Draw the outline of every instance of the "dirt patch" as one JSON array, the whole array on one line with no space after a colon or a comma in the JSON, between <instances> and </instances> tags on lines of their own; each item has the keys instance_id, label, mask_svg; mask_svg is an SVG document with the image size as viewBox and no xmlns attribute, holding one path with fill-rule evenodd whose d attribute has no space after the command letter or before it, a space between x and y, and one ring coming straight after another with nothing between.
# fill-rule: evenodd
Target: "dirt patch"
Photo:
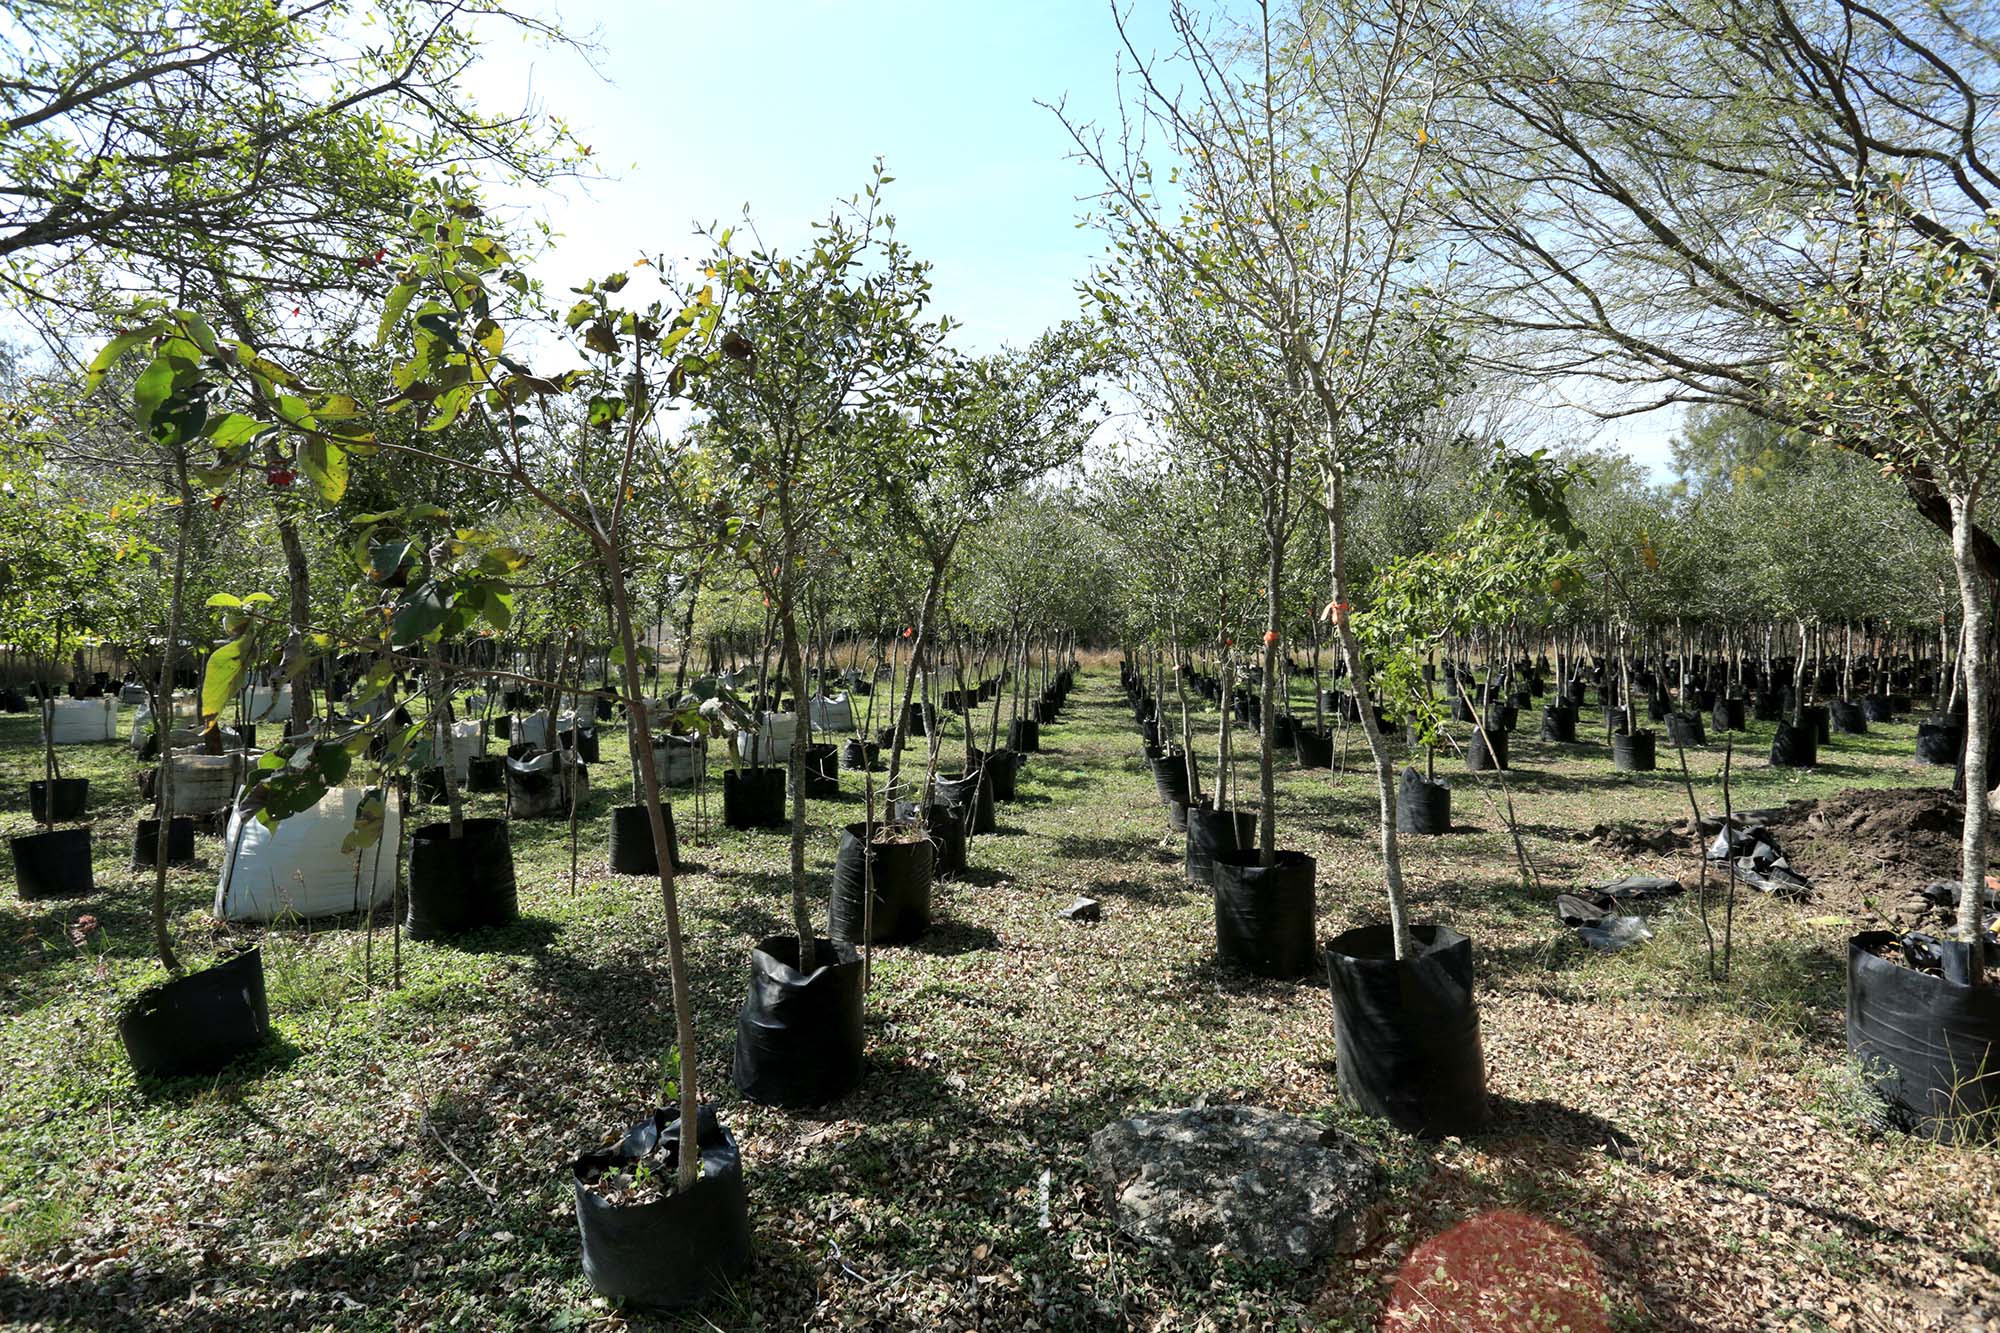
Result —
<instances>
[{"instance_id":1,"label":"dirt patch","mask_svg":"<svg viewBox=\"0 0 2000 1333\"><path fill-rule=\"evenodd\" d=\"M1919 926L1938 910L1920 896L1922 888L1935 881L1957 879L1963 806L1946 787L1847 791L1823 800L1794 802L1768 824L1781 840L1794 868L1813 883L1815 899L1832 909L1866 920L1888 921L1907 928Z\"/></svg>"}]
</instances>

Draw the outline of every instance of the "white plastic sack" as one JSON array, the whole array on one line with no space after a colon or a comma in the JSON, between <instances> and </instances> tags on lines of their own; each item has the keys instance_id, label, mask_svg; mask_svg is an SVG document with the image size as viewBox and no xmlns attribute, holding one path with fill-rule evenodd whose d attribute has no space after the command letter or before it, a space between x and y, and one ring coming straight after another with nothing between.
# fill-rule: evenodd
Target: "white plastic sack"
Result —
<instances>
[{"instance_id":1,"label":"white plastic sack","mask_svg":"<svg viewBox=\"0 0 2000 1333\"><path fill-rule=\"evenodd\" d=\"M171 781L170 801L172 815L204 814L232 804L244 773L246 757L240 753L212 755L191 750L176 750L170 757Z\"/></svg>"},{"instance_id":2,"label":"white plastic sack","mask_svg":"<svg viewBox=\"0 0 2000 1333\"><path fill-rule=\"evenodd\" d=\"M117 740L117 697L110 695L93 699L59 699L52 702L51 736L54 744L83 744Z\"/></svg>"},{"instance_id":3,"label":"white plastic sack","mask_svg":"<svg viewBox=\"0 0 2000 1333\"><path fill-rule=\"evenodd\" d=\"M455 778L461 785L468 780L470 759L485 752L484 724L476 720L455 721L451 728L452 754ZM441 723L433 726L432 741L439 763L442 764L444 730Z\"/></svg>"},{"instance_id":4,"label":"white plastic sack","mask_svg":"<svg viewBox=\"0 0 2000 1333\"><path fill-rule=\"evenodd\" d=\"M277 722L289 720L292 715L292 695L288 685L255 685L246 690L243 701L243 717L250 722Z\"/></svg>"},{"instance_id":5,"label":"white plastic sack","mask_svg":"<svg viewBox=\"0 0 2000 1333\"><path fill-rule=\"evenodd\" d=\"M793 713L769 713L764 715L760 725L754 733L749 730L737 731L735 738L738 754L747 761L753 760L753 743L756 753L755 763L767 763L789 753L797 727L797 716Z\"/></svg>"},{"instance_id":6,"label":"white plastic sack","mask_svg":"<svg viewBox=\"0 0 2000 1333\"><path fill-rule=\"evenodd\" d=\"M849 732L855 730L852 705L848 695L816 696L811 702L812 725L817 730L836 732Z\"/></svg>"},{"instance_id":7,"label":"white plastic sack","mask_svg":"<svg viewBox=\"0 0 2000 1333\"><path fill-rule=\"evenodd\" d=\"M508 807L511 818L567 816L572 802L580 806L588 799L588 767L564 751L550 751L525 759L506 761Z\"/></svg>"},{"instance_id":8,"label":"white plastic sack","mask_svg":"<svg viewBox=\"0 0 2000 1333\"><path fill-rule=\"evenodd\" d=\"M541 749L551 748L553 744L553 733L550 714L546 708L534 713L519 717L514 724L512 731L513 743L532 745Z\"/></svg>"},{"instance_id":9,"label":"white plastic sack","mask_svg":"<svg viewBox=\"0 0 2000 1333\"><path fill-rule=\"evenodd\" d=\"M213 911L218 918L239 921L268 921L286 916L311 917L345 913L389 902L393 894L400 825L393 800L387 803L383 832L377 843L356 853L343 853L340 846L352 831L364 791L356 788L333 788L313 807L279 823L275 831L239 811L231 814Z\"/></svg>"},{"instance_id":10,"label":"white plastic sack","mask_svg":"<svg viewBox=\"0 0 2000 1333\"><path fill-rule=\"evenodd\" d=\"M654 736L652 745L657 778L661 784L669 786L684 786L693 784L705 762L705 738L698 733L692 737L674 736Z\"/></svg>"}]
</instances>

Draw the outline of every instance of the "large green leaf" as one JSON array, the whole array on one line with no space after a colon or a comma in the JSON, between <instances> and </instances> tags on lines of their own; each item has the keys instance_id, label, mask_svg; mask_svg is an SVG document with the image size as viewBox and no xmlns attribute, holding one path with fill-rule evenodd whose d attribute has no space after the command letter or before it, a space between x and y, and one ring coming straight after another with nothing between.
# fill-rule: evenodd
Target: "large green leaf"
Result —
<instances>
[{"instance_id":1,"label":"large green leaf","mask_svg":"<svg viewBox=\"0 0 2000 1333\"><path fill-rule=\"evenodd\" d=\"M347 490L349 467L345 451L321 439L313 438L305 441L300 450L300 461L322 498L331 504L339 502Z\"/></svg>"},{"instance_id":2,"label":"large green leaf","mask_svg":"<svg viewBox=\"0 0 2000 1333\"><path fill-rule=\"evenodd\" d=\"M237 694L245 675L248 644L245 639L239 638L225 643L211 654L204 668L201 703L204 728L214 725L219 719L230 700Z\"/></svg>"},{"instance_id":3,"label":"large green leaf","mask_svg":"<svg viewBox=\"0 0 2000 1333\"><path fill-rule=\"evenodd\" d=\"M415 644L434 632L444 623L450 608L444 591L433 581L426 581L405 594L394 611L391 627L392 642L399 645Z\"/></svg>"}]
</instances>

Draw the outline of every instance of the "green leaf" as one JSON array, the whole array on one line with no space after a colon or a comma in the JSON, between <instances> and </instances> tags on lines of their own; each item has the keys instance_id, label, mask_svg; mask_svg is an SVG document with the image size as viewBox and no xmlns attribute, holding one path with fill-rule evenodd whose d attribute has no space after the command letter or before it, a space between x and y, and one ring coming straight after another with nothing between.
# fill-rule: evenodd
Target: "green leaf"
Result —
<instances>
[{"instance_id":1,"label":"green leaf","mask_svg":"<svg viewBox=\"0 0 2000 1333\"><path fill-rule=\"evenodd\" d=\"M300 451L300 461L321 497L329 503L338 503L344 495L348 484L349 468L345 451L321 439L314 438L305 441Z\"/></svg>"},{"instance_id":2,"label":"green leaf","mask_svg":"<svg viewBox=\"0 0 2000 1333\"><path fill-rule=\"evenodd\" d=\"M375 344L376 349L384 347L406 311L418 288L414 282L403 282L397 284L389 293L378 326Z\"/></svg>"},{"instance_id":3,"label":"green leaf","mask_svg":"<svg viewBox=\"0 0 2000 1333\"><path fill-rule=\"evenodd\" d=\"M413 644L433 633L444 623L450 608L444 592L434 581L426 581L408 592L399 602L392 617L391 630L392 642L401 645Z\"/></svg>"},{"instance_id":4,"label":"green leaf","mask_svg":"<svg viewBox=\"0 0 2000 1333\"><path fill-rule=\"evenodd\" d=\"M134 413L141 428L148 427L154 414L172 393L175 375L173 366L164 358L156 357L139 376L133 391Z\"/></svg>"},{"instance_id":5,"label":"green leaf","mask_svg":"<svg viewBox=\"0 0 2000 1333\"><path fill-rule=\"evenodd\" d=\"M352 854L374 845L379 841L384 830L386 805L381 792L370 790L357 806L354 828L342 841L342 853Z\"/></svg>"},{"instance_id":6,"label":"green leaf","mask_svg":"<svg viewBox=\"0 0 2000 1333\"><path fill-rule=\"evenodd\" d=\"M204 729L217 723L230 700L235 697L244 679L248 644L244 638L234 639L215 650L206 663L203 676L201 704Z\"/></svg>"},{"instance_id":7,"label":"green leaf","mask_svg":"<svg viewBox=\"0 0 2000 1333\"><path fill-rule=\"evenodd\" d=\"M156 323L145 328L115 335L98 353L89 365L85 385L86 391L93 390L100 384L113 365L134 347L146 342L158 335L162 327Z\"/></svg>"}]
</instances>

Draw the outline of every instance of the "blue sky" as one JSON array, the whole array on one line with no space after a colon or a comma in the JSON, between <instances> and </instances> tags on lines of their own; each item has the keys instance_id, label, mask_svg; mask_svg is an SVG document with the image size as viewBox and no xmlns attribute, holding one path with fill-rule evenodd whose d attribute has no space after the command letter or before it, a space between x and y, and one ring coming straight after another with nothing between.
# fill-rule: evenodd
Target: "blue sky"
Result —
<instances>
[{"instance_id":1,"label":"blue sky","mask_svg":"<svg viewBox=\"0 0 2000 1333\"><path fill-rule=\"evenodd\" d=\"M886 194L903 239L934 264L936 308L963 325L962 343L977 350L1026 340L1078 309L1075 290L1101 246L1095 233L1075 226L1092 175L1068 158L1069 135L1041 102L1067 100L1072 112L1090 120L1113 116L1120 40L1104 0L849 0L566 0L559 12L569 32L596 35L597 61L497 40L477 72L479 97L491 110L514 109L526 95L570 121L608 177L535 201L563 239L540 269L545 279L566 284L625 265L642 254L691 255L695 222L733 221L747 202L767 242L794 245L835 200L859 190L878 154L896 178ZM1581 416L1564 432L1615 441L1656 469L1665 457L1667 422L1642 418L1607 432ZM1142 51L1167 44L1164 0L1127 0Z\"/></svg>"}]
</instances>

